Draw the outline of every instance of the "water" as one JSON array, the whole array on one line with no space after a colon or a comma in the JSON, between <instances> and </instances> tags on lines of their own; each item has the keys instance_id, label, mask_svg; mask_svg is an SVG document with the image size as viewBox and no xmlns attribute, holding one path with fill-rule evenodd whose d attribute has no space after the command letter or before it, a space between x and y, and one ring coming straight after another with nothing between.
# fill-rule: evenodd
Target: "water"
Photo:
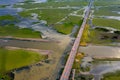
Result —
<instances>
[{"instance_id":1,"label":"water","mask_svg":"<svg viewBox=\"0 0 120 80\"><path fill-rule=\"evenodd\" d=\"M48 50L52 50L56 49L58 45L57 44L56 42L48 41L49 42L44 41L46 42L42 41L29 41L25 40L27 41L23 40L16 40L4 39L0 39L0 45L1 47L6 46L20 47L23 48L32 48L37 49Z\"/></svg>"},{"instance_id":2,"label":"water","mask_svg":"<svg viewBox=\"0 0 120 80\"><path fill-rule=\"evenodd\" d=\"M3 5L7 5L14 4L19 2L23 2L25 0L0 0L0 6L2 4Z\"/></svg>"},{"instance_id":3,"label":"water","mask_svg":"<svg viewBox=\"0 0 120 80\"><path fill-rule=\"evenodd\" d=\"M116 47L104 46L94 46L90 45L86 47L80 47L79 50L80 52L84 52L86 55L99 58L120 58L120 47Z\"/></svg>"}]
</instances>

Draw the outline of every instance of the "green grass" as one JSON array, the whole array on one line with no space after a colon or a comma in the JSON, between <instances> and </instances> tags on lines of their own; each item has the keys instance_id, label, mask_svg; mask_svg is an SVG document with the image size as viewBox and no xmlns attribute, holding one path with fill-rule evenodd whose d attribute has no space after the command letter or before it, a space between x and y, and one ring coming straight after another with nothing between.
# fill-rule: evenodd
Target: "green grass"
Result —
<instances>
[{"instance_id":1,"label":"green grass","mask_svg":"<svg viewBox=\"0 0 120 80\"><path fill-rule=\"evenodd\" d=\"M98 6L102 6L115 5L120 5L120 0L95 0L94 5Z\"/></svg>"},{"instance_id":2,"label":"green grass","mask_svg":"<svg viewBox=\"0 0 120 80\"><path fill-rule=\"evenodd\" d=\"M0 72L5 72L13 69L18 68L32 64L44 59L45 59L45 56L41 55L36 52L19 49L17 50L9 50L2 48L0 48Z\"/></svg>"},{"instance_id":3,"label":"green grass","mask_svg":"<svg viewBox=\"0 0 120 80\"><path fill-rule=\"evenodd\" d=\"M23 5L14 5L14 7L21 7L27 9L40 8L44 7L45 8L50 8L52 6L54 8L60 7L64 7L69 5L70 6L76 6L74 7L79 6L77 7L85 6L89 3L85 1L81 1L75 2L76 1L72 2L53 2L39 3L27 3Z\"/></svg>"},{"instance_id":4,"label":"green grass","mask_svg":"<svg viewBox=\"0 0 120 80\"><path fill-rule=\"evenodd\" d=\"M101 80L120 80L120 71L115 71L117 72L106 73L108 74L102 75L105 77Z\"/></svg>"},{"instance_id":5,"label":"green grass","mask_svg":"<svg viewBox=\"0 0 120 80\"><path fill-rule=\"evenodd\" d=\"M58 31L57 32L64 34L70 34L71 33L74 26L74 25L78 24L76 25L81 25L82 21L83 20L78 17L78 18L73 17L69 17L68 19L63 22L63 24L56 24L54 25L54 29Z\"/></svg>"},{"instance_id":6,"label":"green grass","mask_svg":"<svg viewBox=\"0 0 120 80\"><path fill-rule=\"evenodd\" d=\"M57 22L68 15L70 13L75 10L73 9L37 9L33 10L25 11L19 13L20 16L25 17L31 17L31 13L35 13L38 14L39 17L37 18L40 20L45 20L49 23L47 24L53 24Z\"/></svg>"},{"instance_id":7,"label":"green grass","mask_svg":"<svg viewBox=\"0 0 120 80\"><path fill-rule=\"evenodd\" d=\"M120 30L120 22L118 20L110 19L99 18L95 18L93 19L93 23L96 27L97 26L110 27L115 28Z\"/></svg>"},{"instance_id":8,"label":"green grass","mask_svg":"<svg viewBox=\"0 0 120 80\"><path fill-rule=\"evenodd\" d=\"M120 14L116 13L118 12L112 12L115 11L119 11L119 9L120 11L119 6L109 6L107 7L102 7L98 9L97 8L99 7L95 7L95 10L94 15L97 16L120 16Z\"/></svg>"},{"instance_id":9,"label":"green grass","mask_svg":"<svg viewBox=\"0 0 120 80\"><path fill-rule=\"evenodd\" d=\"M5 16L0 16L0 20L16 20L16 17L9 15L3 15Z\"/></svg>"},{"instance_id":10,"label":"green grass","mask_svg":"<svg viewBox=\"0 0 120 80\"><path fill-rule=\"evenodd\" d=\"M19 28L13 25L8 25L4 26L0 26L0 36L9 36L23 38L41 38L40 32L36 31L31 30L33 29L25 28L19 29Z\"/></svg>"},{"instance_id":11,"label":"green grass","mask_svg":"<svg viewBox=\"0 0 120 80\"><path fill-rule=\"evenodd\" d=\"M8 5L0 5L0 8L4 8Z\"/></svg>"},{"instance_id":12,"label":"green grass","mask_svg":"<svg viewBox=\"0 0 120 80\"><path fill-rule=\"evenodd\" d=\"M54 27L57 31L58 32L64 34L70 34L74 26L72 23L65 23L63 24L58 24L54 26L56 27Z\"/></svg>"}]
</instances>

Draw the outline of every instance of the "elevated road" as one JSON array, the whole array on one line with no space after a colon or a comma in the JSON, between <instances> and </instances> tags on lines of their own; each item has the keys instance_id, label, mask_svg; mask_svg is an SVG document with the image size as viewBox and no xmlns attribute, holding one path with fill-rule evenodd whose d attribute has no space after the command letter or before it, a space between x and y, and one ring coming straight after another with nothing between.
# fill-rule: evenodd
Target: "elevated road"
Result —
<instances>
[{"instance_id":1,"label":"elevated road","mask_svg":"<svg viewBox=\"0 0 120 80\"><path fill-rule=\"evenodd\" d=\"M76 38L70 53L67 61L64 69L62 74L60 78L60 80L69 80L69 78L71 71L72 67L76 54L79 47L79 46L83 32L88 18L89 16L90 11L92 4L92 2L94 1L90 0L88 7L86 10L85 15L83 21L83 22L77 36L77 38Z\"/></svg>"}]
</instances>

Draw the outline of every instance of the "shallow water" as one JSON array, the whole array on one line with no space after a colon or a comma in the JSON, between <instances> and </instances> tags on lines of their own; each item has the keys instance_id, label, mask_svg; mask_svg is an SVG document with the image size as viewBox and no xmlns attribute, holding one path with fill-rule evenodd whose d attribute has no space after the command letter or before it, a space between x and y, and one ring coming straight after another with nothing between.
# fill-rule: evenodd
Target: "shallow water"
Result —
<instances>
[{"instance_id":1,"label":"shallow water","mask_svg":"<svg viewBox=\"0 0 120 80\"><path fill-rule=\"evenodd\" d=\"M104 46L94 46L90 45L86 47L80 47L79 50L81 52L83 52L88 55L93 57L104 58L120 58L120 47L116 47Z\"/></svg>"}]
</instances>

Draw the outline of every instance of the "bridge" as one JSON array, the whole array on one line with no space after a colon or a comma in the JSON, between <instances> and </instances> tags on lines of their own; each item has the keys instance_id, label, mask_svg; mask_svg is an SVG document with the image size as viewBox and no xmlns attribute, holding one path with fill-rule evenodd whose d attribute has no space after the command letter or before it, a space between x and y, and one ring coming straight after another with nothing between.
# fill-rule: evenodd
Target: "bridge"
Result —
<instances>
[{"instance_id":1,"label":"bridge","mask_svg":"<svg viewBox=\"0 0 120 80\"><path fill-rule=\"evenodd\" d=\"M60 80L69 80L69 77L71 72L72 66L74 62L75 57L78 50L81 39L83 33L87 20L89 16L90 11L92 4L92 2L94 1L90 0L88 7L86 10L84 18L81 26L76 39L75 40L75 41L71 50L67 61L62 74L60 78Z\"/></svg>"}]
</instances>

